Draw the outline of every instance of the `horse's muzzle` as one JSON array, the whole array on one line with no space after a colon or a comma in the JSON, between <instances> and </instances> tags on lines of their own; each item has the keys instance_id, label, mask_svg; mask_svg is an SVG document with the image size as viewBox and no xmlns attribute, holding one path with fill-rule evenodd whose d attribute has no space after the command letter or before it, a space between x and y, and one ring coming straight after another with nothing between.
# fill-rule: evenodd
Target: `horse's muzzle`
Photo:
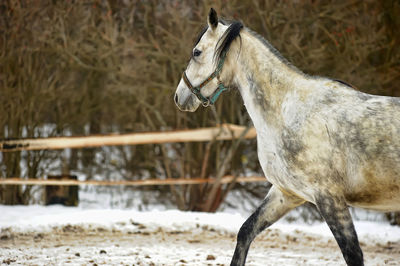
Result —
<instances>
[{"instance_id":1,"label":"horse's muzzle","mask_svg":"<svg viewBox=\"0 0 400 266\"><path fill-rule=\"evenodd\" d=\"M174 101L177 107L182 111L194 112L197 110L198 106L199 105L196 105L194 100L192 96L191 95L185 100L183 104L180 104L179 101L179 97L177 93L175 93L174 97Z\"/></svg>"}]
</instances>

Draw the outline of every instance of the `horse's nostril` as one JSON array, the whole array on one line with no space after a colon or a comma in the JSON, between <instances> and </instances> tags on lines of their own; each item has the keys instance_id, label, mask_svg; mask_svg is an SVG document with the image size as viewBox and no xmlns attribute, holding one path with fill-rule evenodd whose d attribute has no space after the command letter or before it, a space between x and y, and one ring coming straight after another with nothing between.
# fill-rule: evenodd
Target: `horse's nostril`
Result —
<instances>
[{"instance_id":1,"label":"horse's nostril","mask_svg":"<svg viewBox=\"0 0 400 266\"><path fill-rule=\"evenodd\" d=\"M179 95L175 94L174 99L175 103L178 103L178 96Z\"/></svg>"}]
</instances>

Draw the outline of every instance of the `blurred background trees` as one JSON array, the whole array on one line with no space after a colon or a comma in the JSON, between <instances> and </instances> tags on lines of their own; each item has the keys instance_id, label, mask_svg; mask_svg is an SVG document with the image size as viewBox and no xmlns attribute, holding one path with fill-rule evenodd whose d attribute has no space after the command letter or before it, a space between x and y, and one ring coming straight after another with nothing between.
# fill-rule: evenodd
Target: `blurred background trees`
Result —
<instances>
[{"instance_id":1,"label":"blurred background trees","mask_svg":"<svg viewBox=\"0 0 400 266\"><path fill-rule=\"evenodd\" d=\"M332 77L349 82L365 92L384 95L400 96L400 3L395 0L369 1L356 0L322 1L238 1L205 1L151 0L145 1L105 0L63 1L35 0L17 1L9 0L0 2L0 138L31 138L55 136L155 131L212 126L222 122L251 125L238 92L233 90L222 97L213 109L202 109L192 115L178 111L173 102L173 93L189 58L197 34L205 24L208 11L212 5L226 19L237 19L266 38L292 63L308 74ZM4 153L0 155L0 176L37 178L56 173L77 173L85 178L126 179L216 176L223 163L228 164L226 174L261 173L257 160L255 140L250 140L233 147L232 142L194 143L121 147L58 151L35 151L16 153ZM215 196L216 205L205 204L211 188L203 185L159 188L171 194L178 208L188 210L214 210L225 195L226 187L221 186ZM0 202L8 204L27 204L32 202L31 194L37 189L29 186L0 187ZM230 162L224 161L225 155L234 147L236 152Z\"/></svg>"}]
</instances>

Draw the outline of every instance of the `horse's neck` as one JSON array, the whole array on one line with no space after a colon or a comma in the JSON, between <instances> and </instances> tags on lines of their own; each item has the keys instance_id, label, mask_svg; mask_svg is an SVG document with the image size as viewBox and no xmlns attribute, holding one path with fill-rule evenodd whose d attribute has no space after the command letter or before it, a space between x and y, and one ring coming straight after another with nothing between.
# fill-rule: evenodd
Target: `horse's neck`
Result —
<instances>
[{"instance_id":1,"label":"horse's neck","mask_svg":"<svg viewBox=\"0 0 400 266\"><path fill-rule=\"evenodd\" d=\"M277 127L282 121L281 117L282 105L288 93L289 93L306 79L304 74L292 66L279 56L265 43L260 39L249 32L243 30L242 37L242 45L239 56L236 71L236 84L239 89L245 104L247 110L258 132L264 130L268 127Z\"/></svg>"}]
</instances>

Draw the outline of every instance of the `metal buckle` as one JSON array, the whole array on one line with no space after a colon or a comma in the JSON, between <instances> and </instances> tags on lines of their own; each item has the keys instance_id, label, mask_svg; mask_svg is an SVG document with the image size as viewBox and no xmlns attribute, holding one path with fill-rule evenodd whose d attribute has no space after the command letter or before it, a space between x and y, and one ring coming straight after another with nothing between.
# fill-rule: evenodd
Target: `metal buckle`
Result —
<instances>
[{"instance_id":1,"label":"metal buckle","mask_svg":"<svg viewBox=\"0 0 400 266\"><path fill-rule=\"evenodd\" d=\"M203 107L207 107L211 105L211 103L209 99L206 100L208 101L202 101L202 105Z\"/></svg>"}]
</instances>

